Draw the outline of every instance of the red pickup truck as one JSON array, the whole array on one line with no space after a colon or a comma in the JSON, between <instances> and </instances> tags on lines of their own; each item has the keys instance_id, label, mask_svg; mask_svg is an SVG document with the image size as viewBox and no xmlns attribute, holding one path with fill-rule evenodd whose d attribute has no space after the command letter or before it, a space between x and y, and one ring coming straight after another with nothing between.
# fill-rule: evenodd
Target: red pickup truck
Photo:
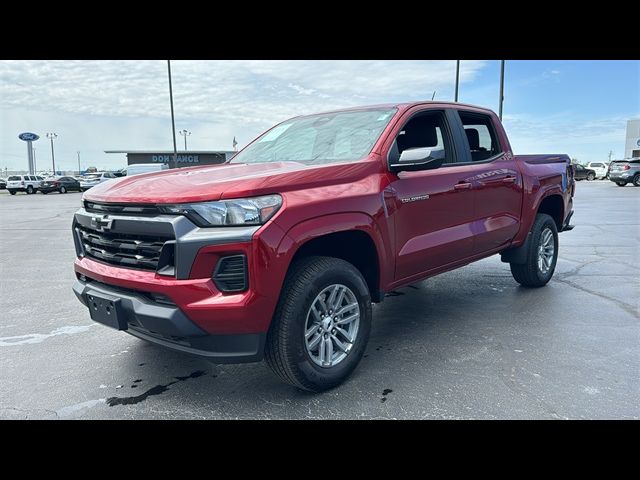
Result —
<instances>
[{"instance_id":1,"label":"red pickup truck","mask_svg":"<svg viewBox=\"0 0 640 480\"><path fill-rule=\"evenodd\" d=\"M372 302L382 302L386 292L498 253L510 266L514 279L525 287L542 287L552 278L558 253L558 232L570 230L575 180L568 155L514 155L501 123L493 111L461 103L421 102L355 108L293 118L271 128L223 165L165 170L106 182L86 192L72 225L76 252L74 293L89 309L92 319L154 343L223 363L265 360L272 370L285 381L305 390L321 391L338 385L356 368L366 347L371 326Z\"/></svg>"}]
</instances>

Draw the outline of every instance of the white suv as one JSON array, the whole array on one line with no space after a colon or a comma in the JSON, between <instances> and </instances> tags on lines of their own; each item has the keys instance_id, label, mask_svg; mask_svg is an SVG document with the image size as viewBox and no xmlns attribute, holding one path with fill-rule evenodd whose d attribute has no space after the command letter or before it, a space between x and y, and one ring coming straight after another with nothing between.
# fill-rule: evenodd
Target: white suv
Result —
<instances>
[{"instance_id":1,"label":"white suv","mask_svg":"<svg viewBox=\"0 0 640 480\"><path fill-rule=\"evenodd\" d=\"M608 169L608 165L606 163L602 162L591 162L587 164L587 168L595 171L596 177L602 179L606 178L607 173Z\"/></svg>"},{"instance_id":2,"label":"white suv","mask_svg":"<svg viewBox=\"0 0 640 480\"><path fill-rule=\"evenodd\" d=\"M15 195L17 191L25 192L28 194L33 194L40 188L43 177L32 175L17 175L15 176L9 176L7 180L7 189L11 195Z\"/></svg>"}]
</instances>

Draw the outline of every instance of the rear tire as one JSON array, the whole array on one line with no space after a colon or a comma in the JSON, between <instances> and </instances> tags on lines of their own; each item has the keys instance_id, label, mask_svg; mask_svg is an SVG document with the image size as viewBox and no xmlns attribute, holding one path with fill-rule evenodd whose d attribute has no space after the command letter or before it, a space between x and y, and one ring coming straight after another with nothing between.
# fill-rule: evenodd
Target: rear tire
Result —
<instances>
[{"instance_id":1,"label":"rear tire","mask_svg":"<svg viewBox=\"0 0 640 480\"><path fill-rule=\"evenodd\" d=\"M558 235L556 223L552 217L546 214L538 214L531 229L529 241L526 254L526 262L522 264L510 263L510 267L513 278L524 287L538 288L547 284L553 275L557 261L558 251Z\"/></svg>"},{"instance_id":2,"label":"rear tire","mask_svg":"<svg viewBox=\"0 0 640 480\"><path fill-rule=\"evenodd\" d=\"M14 190L8 190L11 195L15 195L16 193L16 191Z\"/></svg>"},{"instance_id":3,"label":"rear tire","mask_svg":"<svg viewBox=\"0 0 640 480\"><path fill-rule=\"evenodd\" d=\"M62 195L63 194L67 193L67 191L65 187L63 186L61 187L60 187L59 191Z\"/></svg>"},{"instance_id":4,"label":"rear tire","mask_svg":"<svg viewBox=\"0 0 640 480\"><path fill-rule=\"evenodd\" d=\"M640 172L633 177L633 185L637 187L640 187Z\"/></svg>"},{"instance_id":5,"label":"rear tire","mask_svg":"<svg viewBox=\"0 0 640 480\"><path fill-rule=\"evenodd\" d=\"M29 195L34 193L34 190L32 186L30 184L28 187L27 185L26 193L29 194Z\"/></svg>"},{"instance_id":6,"label":"rear tire","mask_svg":"<svg viewBox=\"0 0 640 480\"><path fill-rule=\"evenodd\" d=\"M621 187L622 187L626 186L626 182L616 182L617 185Z\"/></svg>"},{"instance_id":7,"label":"rear tire","mask_svg":"<svg viewBox=\"0 0 640 480\"><path fill-rule=\"evenodd\" d=\"M349 376L360 362L368 341L371 325L371 298L367 284L358 270L351 264L341 259L317 256L304 258L295 262L288 272L265 345L265 361L272 371L284 381L298 388L313 392L320 392L337 386ZM358 312L360 317L350 323L332 325L333 321L355 317ZM353 337L350 343L342 333L348 330ZM341 314L335 313L347 307L344 302L352 306ZM323 310L333 313L323 317ZM338 292L332 297L335 286ZM339 341L332 343L333 337ZM317 355L313 348L319 349ZM325 363L326 357L331 360Z\"/></svg>"}]
</instances>

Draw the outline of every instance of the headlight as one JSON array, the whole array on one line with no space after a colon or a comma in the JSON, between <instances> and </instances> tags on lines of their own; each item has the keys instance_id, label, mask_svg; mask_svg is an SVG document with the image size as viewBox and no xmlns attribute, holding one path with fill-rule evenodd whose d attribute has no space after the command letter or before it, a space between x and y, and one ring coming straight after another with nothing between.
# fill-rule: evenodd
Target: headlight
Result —
<instances>
[{"instance_id":1,"label":"headlight","mask_svg":"<svg viewBox=\"0 0 640 480\"><path fill-rule=\"evenodd\" d=\"M282 199L280 195L269 195L266 196L242 199L234 199L211 202L171 205L160 205L159 210L164 213L184 215L200 227L224 226L257 225L263 224L274 215L282 204Z\"/></svg>"}]
</instances>

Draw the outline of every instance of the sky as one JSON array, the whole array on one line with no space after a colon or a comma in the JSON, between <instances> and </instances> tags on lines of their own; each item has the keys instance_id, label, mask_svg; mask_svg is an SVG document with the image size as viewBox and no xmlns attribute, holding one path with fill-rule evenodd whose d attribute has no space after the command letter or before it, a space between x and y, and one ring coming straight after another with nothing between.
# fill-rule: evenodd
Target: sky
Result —
<instances>
[{"instance_id":1,"label":"sky","mask_svg":"<svg viewBox=\"0 0 640 480\"><path fill-rule=\"evenodd\" d=\"M166 61L68 61L32 60L28 61L0 61L0 169L27 170L27 144L17 138L22 131L36 132L42 138L34 143L38 170L51 166L51 145L45 134L52 131L58 134L54 144L57 169L76 170L78 150L83 170L89 165L114 170L126 166L125 154L105 154L104 150L169 150L173 149ZM188 137L188 150L231 150L234 135L240 148L275 124L293 116L352 106L432 99L454 100L455 60L387 61L324 60L292 61L176 61L171 61L176 130L187 129L193 133ZM626 120L640 117L640 61L523 61L507 60L505 70L504 124L515 153L566 153L582 163L607 159L611 150L615 159L624 156ZM498 110L500 61L462 60L459 101ZM184 149L184 139L178 135L178 150Z\"/></svg>"}]
</instances>

